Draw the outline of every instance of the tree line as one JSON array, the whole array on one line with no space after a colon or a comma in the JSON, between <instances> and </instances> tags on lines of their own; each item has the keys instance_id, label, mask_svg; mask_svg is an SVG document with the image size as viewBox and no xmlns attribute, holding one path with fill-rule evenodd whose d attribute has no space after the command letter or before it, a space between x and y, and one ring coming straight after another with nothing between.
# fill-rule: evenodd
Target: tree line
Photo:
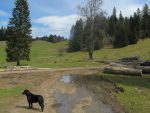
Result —
<instances>
[{"instance_id":1,"label":"tree line","mask_svg":"<svg viewBox=\"0 0 150 113\"><path fill-rule=\"evenodd\" d=\"M0 41L6 41L6 33L7 29L5 27L1 27L0 30Z\"/></svg>"},{"instance_id":2,"label":"tree line","mask_svg":"<svg viewBox=\"0 0 150 113\"><path fill-rule=\"evenodd\" d=\"M123 17L121 10L119 16L117 16L117 12L115 6L110 17L106 17L103 13L99 15L96 15L93 21L93 30L94 28L93 36L94 44L93 49L96 50L101 48L106 42L106 44L110 43L116 48L124 47L132 44L136 44L140 38L141 39L142 39L150 37L150 9L148 5L146 3L141 11L141 9L139 7L135 13L129 17ZM73 25L70 32L69 47L69 51L75 52L74 51L88 50L89 46L91 42L88 37L90 37L91 33L91 22L89 18L88 18L85 20L81 19L77 21L75 25Z\"/></svg>"},{"instance_id":3,"label":"tree line","mask_svg":"<svg viewBox=\"0 0 150 113\"><path fill-rule=\"evenodd\" d=\"M57 43L62 41L66 41L66 39L62 36L52 35L48 35L50 36L37 37L34 39L33 38L34 42L36 40L42 40L47 41L53 43Z\"/></svg>"},{"instance_id":4,"label":"tree line","mask_svg":"<svg viewBox=\"0 0 150 113\"><path fill-rule=\"evenodd\" d=\"M57 43L62 41L66 41L67 39L62 36L52 35L48 35L50 36L45 36L33 38L32 41L41 40L47 41L53 43ZM7 36L8 32L7 28L6 28L2 26L0 29L0 41L7 41Z\"/></svg>"}]
</instances>

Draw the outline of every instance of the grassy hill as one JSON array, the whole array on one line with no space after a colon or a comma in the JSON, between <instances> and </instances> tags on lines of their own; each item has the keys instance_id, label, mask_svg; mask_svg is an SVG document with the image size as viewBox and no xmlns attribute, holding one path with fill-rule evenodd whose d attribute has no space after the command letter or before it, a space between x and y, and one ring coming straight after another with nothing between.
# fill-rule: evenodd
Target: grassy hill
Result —
<instances>
[{"instance_id":1,"label":"grassy hill","mask_svg":"<svg viewBox=\"0 0 150 113\"><path fill-rule=\"evenodd\" d=\"M93 62L96 60L116 60L122 57L127 56L132 56L136 55L142 57L140 58L150 60L150 39L146 39L144 40L140 40L137 45L132 45L122 48L117 49L111 48L105 48L94 52L94 61L90 61L86 59L88 59L88 55L86 52L82 52L68 53L64 52L63 55L60 55L60 52L57 52L63 50L64 47L64 50L67 46L67 42L65 42L55 43L55 44L43 41L34 41L32 45L31 52L31 61L22 61L21 64L26 65L28 64L29 65L36 67L70 67L95 65L99 65L99 63L97 62ZM5 50L6 46L5 42L0 42L0 65L1 67L7 65L15 65L15 63L6 63L5 59L6 57L6 55Z\"/></svg>"}]
</instances>

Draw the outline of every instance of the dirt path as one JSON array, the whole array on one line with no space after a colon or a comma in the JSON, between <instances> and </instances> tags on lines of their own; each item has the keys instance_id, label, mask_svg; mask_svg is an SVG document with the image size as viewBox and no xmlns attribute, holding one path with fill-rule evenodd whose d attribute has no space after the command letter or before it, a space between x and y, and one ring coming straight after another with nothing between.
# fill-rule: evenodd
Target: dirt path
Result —
<instances>
[{"instance_id":1,"label":"dirt path","mask_svg":"<svg viewBox=\"0 0 150 113\"><path fill-rule=\"evenodd\" d=\"M35 69L31 70L27 70L15 71L0 71L0 75L9 74L15 74L30 73L45 72L55 72L70 71L74 71L78 70L76 71L85 70L103 70L105 66L92 66L90 67L79 67L65 68L40 68L33 70Z\"/></svg>"},{"instance_id":2,"label":"dirt path","mask_svg":"<svg viewBox=\"0 0 150 113\"><path fill-rule=\"evenodd\" d=\"M51 108L53 102L53 98L52 96L54 89L55 91L54 85L55 85L58 78L58 77L59 76L55 75L56 76L50 79L49 78L45 81L39 86L35 87L34 93L35 92L38 94L40 94L44 96L45 102L45 106L44 113L55 113L55 111L56 110L52 109ZM12 109L12 113L36 113L40 111L40 108L38 104L34 104L33 106L34 108L30 110L28 109L27 108L28 105L26 101L26 97L22 97L22 100L19 102L15 104L16 108L14 108ZM38 88L38 89L35 88L39 87ZM51 80L52 79L54 80Z\"/></svg>"}]
</instances>

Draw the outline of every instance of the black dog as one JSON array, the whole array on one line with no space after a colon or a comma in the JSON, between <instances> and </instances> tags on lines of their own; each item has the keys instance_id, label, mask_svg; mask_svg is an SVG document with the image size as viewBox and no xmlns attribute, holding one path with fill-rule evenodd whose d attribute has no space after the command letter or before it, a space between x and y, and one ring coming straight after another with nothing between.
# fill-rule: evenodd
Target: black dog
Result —
<instances>
[{"instance_id":1,"label":"black dog","mask_svg":"<svg viewBox=\"0 0 150 113\"><path fill-rule=\"evenodd\" d=\"M33 107L33 103L39 103L40 107L41 107L43 113L44 107L44 100L43 96L39 95L32 94L29 90L24 90L24 92L22 94L27 96L27 100L29 105L29 109Z\"/></svg>"}]
</instances>

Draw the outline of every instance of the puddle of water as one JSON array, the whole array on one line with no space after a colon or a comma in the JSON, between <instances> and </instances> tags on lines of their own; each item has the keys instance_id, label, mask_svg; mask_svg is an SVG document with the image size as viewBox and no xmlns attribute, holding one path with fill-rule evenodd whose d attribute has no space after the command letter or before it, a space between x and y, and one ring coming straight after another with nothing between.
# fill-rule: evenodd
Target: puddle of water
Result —
<instances>
[{"instance_id":1,"label":"puddle of water","mask_svg":"<svg viewBox=\"0 0 150 113\"><path fill-rule=\"evenodd\" d=\"M72 80L72 76L70 74L67 74L63 75L60 79L60 81L66 84L69 84Z\"/></svg>"},{"instance_id":2,"label":"puddle of water","mask_svg":"<svg viewBox=\"0 0 150 113\"><path fill-rule=\"evenodd\" d=\"M89 92L83 87L82 88L78 88L76 92L75 93L71 95L72 94L64 94L59 91L60 90L55 91L53 97L54 95L55 103L55 104L59 104L60 106L55 107L57 113L71 113L72 110L75 105L81 103L84 98L90 96L91 96L93 100L90 106L88 106L84 108L83 108L86 112L87 113L114 113L111 108L110 106L106 105L102 102L96 99L94 99L93 95Z\"/></svg>"},{"instance_id":3,"label":"puddle of water","mask_svg":"<svg viewBox=\"0 0 150 113\"><path fill-rule=\"evenodd\" d=\"M71 113L72 110L75 105L83 98L87 95L86 92L87 91L81 91L81 89L78 89L77 92L71 95L72 94L65 94L67 93L64 94L59 91L60 90L55 91L53 97L54 95L55 101L55 103L58 103L62 105L60 107L59 105L56 109L57 113ZM84 90L83 88L82 90Z\"/></svg>"},{"instance_id":4,"label":"puddle of water","mask_svg":"<svg viewBox=\"0 0 150 113\"><path fill-rule=\"evenodd\" d=\"M91 97L92 99L92 100L91 104L83 108L82 108L85 112L86 113L114 113L111 106L107 105L108 104L103 103L101 99L97 99L95 96L95 93L97 92L93 92L89 90L84 86L86 85L79 85L77 88L76 92L73 94L65 93L65 94L58 90L55 91L53 95L55 103L55 104L51 106L55 108L57 113L71 113L73 109L77 104L82 103L83 99L87 97ZM74 76L70 74L66 74L62 76L59 80L59 81L69 85L72 81L76 81L74 80ZM103 98L103 95L101 93L96 95L100 96L99 97ZM83 81L82 83L84 83Z\"/></svg>"}]
</instances>

